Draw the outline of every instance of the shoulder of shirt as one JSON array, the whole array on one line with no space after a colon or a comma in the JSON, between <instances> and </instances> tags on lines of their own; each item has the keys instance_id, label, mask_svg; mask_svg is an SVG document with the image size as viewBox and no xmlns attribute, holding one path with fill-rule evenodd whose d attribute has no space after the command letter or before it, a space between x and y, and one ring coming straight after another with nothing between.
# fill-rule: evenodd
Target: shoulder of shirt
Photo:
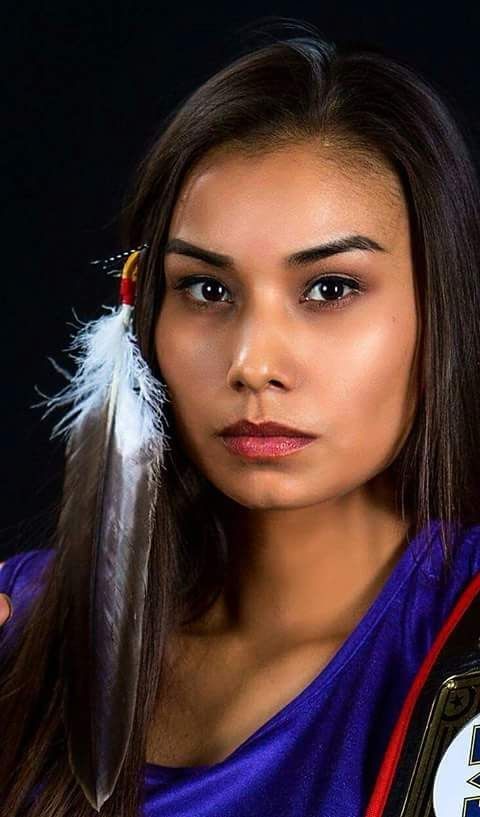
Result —
<instances>
[{"instance_id":1,"label":"shoulder of shirt","mask_svg":"<svg viewBox=\"0 0 480 817\"><path fill-rule=\"evenodd\" d=\"M0 568L0 591L12 595L18 585L24 585L26 581L32 578L36 579L43 571L44 566L49 562L54 553L54 548L38 548L20 552L11 556L2 562Z\"/></svg>"},{"instance_id":2,"label":"shoulder of shirt","mask_svg":"<svg viewBox=\"0 0 480 817\"><path fill-rule=\"evenodd\" d=\"M453 536L450 552L453 575L459 580L462 578L467 581L477 575L480 571L480 524L476 524L464 528L461 534ZM443 562L441 539L439 535L436 538L436 543L435 548L438 553L438 558L439 564Z\"/></svg>"},{"instance_id":3,"label":"shoulder of shirt","mask_svg":"<svg viewBox=\"0 0 480 817\"><path fill-rule=\"evenodd\" d=\"M476 524L465 528L462 535L459 538L459 547L475 547L480 541L480 524Z\"/></svg>"},{"instance_id":4,"label":"shoulder of shirt","mask_svg":"<svg viewBox=\"0 0 480 817\"><path fill-rule=\"evenodd\" d=\"M5 560L0 562L0 571L6 567L12 565L16 561L20 562L20 560L24 561L35 557L40 558L48 558L53 552L53 548L34 548L36 549L31 549L14 554Z\"/></svg>"},{"instance_id":5,"label":"shoulder of shirt","mask_svg":"<svg viewBox=\"0 0 480 817\"><path fill-rule=\"evenodd\" d=\"M476 524L466 529L463 539L462 545L469 554L471 560L472 566L476 567L477 570L480 570L480 524Z\"/></svg>"},{"instance_id":6,"label":"shoulder of shirt","mask_svg":"<svg viewBox=\"0 0 480 817\"><path fill-rule=\"evenodd\" d=\"M44 547L25 551L15 554L4 561L0 570L0 592L6 593L10 597L13 607L13 616L0 627L0 646L2 650L15 642L26 622L32 605L43 585L44 569L56 552L53 548Z\"/></svg>"}]
</instances>

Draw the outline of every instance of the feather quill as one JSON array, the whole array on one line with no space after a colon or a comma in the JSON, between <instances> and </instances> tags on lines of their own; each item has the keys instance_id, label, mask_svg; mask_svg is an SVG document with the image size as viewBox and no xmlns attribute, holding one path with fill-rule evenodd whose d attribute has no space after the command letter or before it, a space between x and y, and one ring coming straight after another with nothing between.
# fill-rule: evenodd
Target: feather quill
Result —
<instances>
[{"instance_id":1,"label":"feather quill","mask_svg":"<svg viewBox=\"0 0 480 817\"><path fill-rule=\"evenodd\" d=\"M70 382L56 395L37 405L47 405L44 417L57 406L72 405L50 435L66 437L64 486L58 525L58 538L64 569L65 634L64 643L64 714L70 766L88 801L97 812L114 791L128 748L137 700L145 597L157 495L167 443L163 405L167 398L163 384L155 378L142 357L131 328L133 298L124 295L133 291L139 252L133 252L123 267L122 281L123 303L109 314L83 325L68 348L77 365L74 375L66 374Z\"/></svg>"}]
</instances>

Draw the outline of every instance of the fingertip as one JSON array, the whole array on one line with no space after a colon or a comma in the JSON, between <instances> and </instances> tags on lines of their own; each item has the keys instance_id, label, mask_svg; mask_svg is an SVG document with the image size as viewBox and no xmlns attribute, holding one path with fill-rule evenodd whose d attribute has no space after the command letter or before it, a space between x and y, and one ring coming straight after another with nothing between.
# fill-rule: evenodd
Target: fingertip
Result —
<instances>
[{"instance_id":1,"label":"fingertip","mask_svg":"<svg viewBox=\"0 0 480 817\"><path fill-rule=\"evenodd\" d=\"M8 613L6 617L3 621L2 624L4 624L12 617L13 613L13 604L11 599L9 595L5 593L0 593L0 600L4 600L7 606Z\"/></svg>"}]
</instances>

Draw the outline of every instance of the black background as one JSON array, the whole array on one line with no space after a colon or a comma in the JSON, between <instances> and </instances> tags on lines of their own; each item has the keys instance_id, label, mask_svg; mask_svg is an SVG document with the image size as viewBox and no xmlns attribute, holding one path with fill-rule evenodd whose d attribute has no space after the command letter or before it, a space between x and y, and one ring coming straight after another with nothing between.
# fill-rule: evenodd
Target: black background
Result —
<instances>
[{"instance_id":1,"label":"black background","mask_svg":"<svg viewBox=\"0 0 480 817\"><path fill-rule=\"evenodd\" d=\"M440 5L415 3L379 4L372 2L199 4L128 2L11 2L2 4L3 32L1 52L4 103L2 184L4 195L2 338L0 560L18 551L41 546L61 486L62 444L48 439L55 414L42 421L35 386L50 395L65 383L48 360L49 355L68 368L67 347L74 310L83 321L98 316L102 304L114 303L115 279L100 275L88 262L118 251L117 215L128 178L164 114L219 68L237 56L249 29L266 18L288 17L315 24L326 38L339 42L352 39L383 47L421 72L457 110L475 145L480 147L480 14L477 3Z\"/></svg>"}]
</instances>

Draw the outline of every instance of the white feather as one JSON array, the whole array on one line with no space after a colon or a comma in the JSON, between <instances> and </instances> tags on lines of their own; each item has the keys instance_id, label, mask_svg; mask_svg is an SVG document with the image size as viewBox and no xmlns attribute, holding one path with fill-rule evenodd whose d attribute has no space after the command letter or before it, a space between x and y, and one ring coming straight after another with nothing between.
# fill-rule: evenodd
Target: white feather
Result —
<instances>
[{"instance_id":1,"label":"white feather","mask_svg":"<svg viewBox=\"0 0 480 817\"><path fill-rule=\"evenodd\" d=\"M141 447L153 448L162 460L167 447L163 406L168 399L165 386L154 376L140 352L137 341L131 329L132 306L124 304L117 308L107 307L112 313L81 325L76 334L71 336L71 342L67 350L77 364L76 371L72 375L50 359L52 363L70 382L57 393L34 405L48 407L42 419L57 407L71 404L70 408L52 430L51 439L58 436L68 436L77 422L96 405L101 405L108 399L113 389L117 389L114 431L119 448L128 457Z\"/></svg>"}]
</instances>

